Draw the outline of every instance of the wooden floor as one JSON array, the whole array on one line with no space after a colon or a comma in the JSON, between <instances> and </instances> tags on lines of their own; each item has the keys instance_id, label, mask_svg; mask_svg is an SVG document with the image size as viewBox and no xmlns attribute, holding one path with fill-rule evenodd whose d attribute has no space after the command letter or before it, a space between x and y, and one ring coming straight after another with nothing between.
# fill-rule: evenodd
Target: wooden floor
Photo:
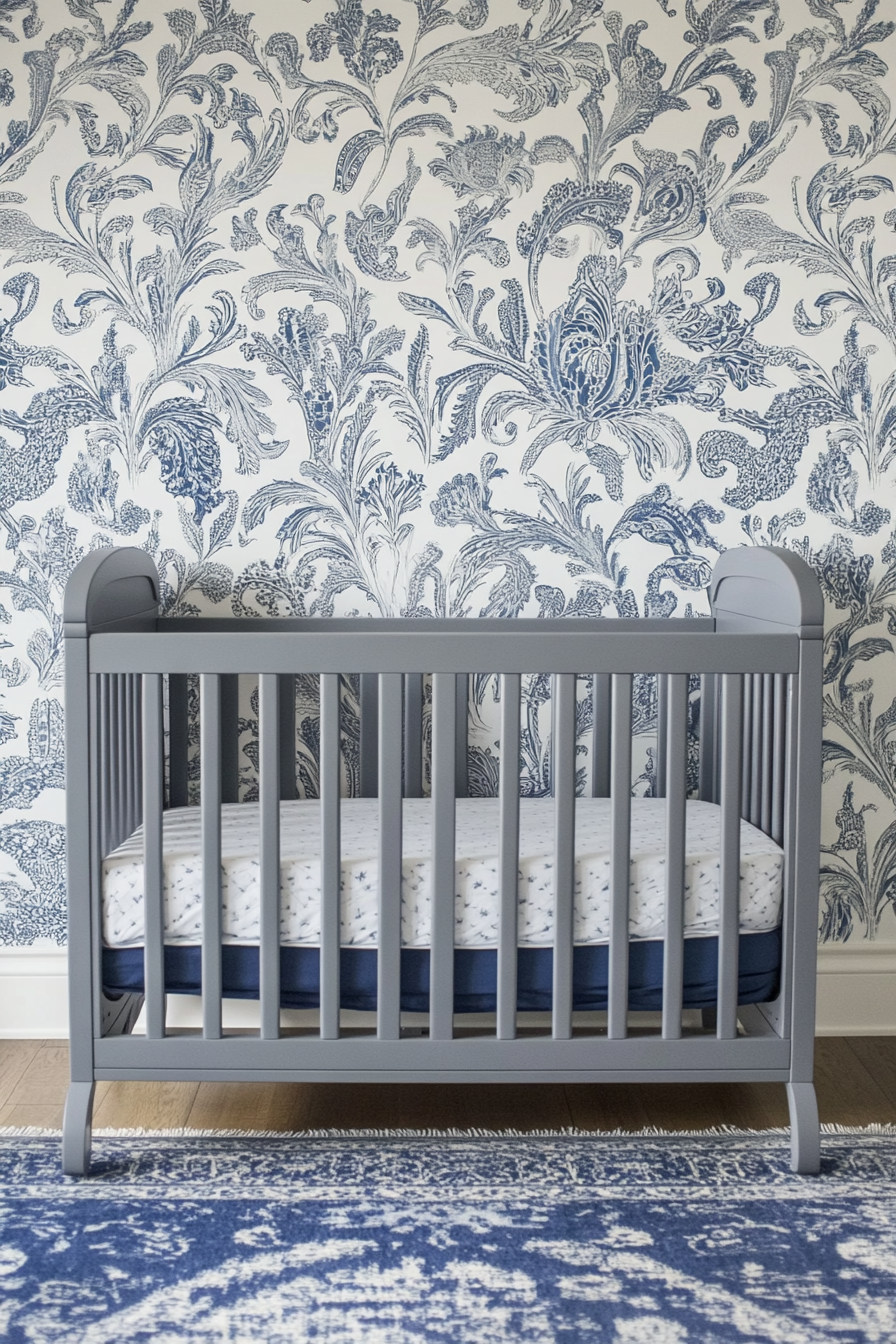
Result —
<instances>
[{"instance_id":1,"label":"wooden floor","mask_svg":"<svg viewBox=\"0 0 896 1344\"><path fill-rule=\"evenodd\" d=\"M778 1084L644 1085L377 1084L129 1083L98 1083L94 1116L97 1127L240 1129L291 1131L326 1128L421 1128L550 1129L572 1126L592 1130L637 1129L650 1125L671 1130L729 1125L756 1129L788 1124L784 1086ZM822 1122L853 1126L896 1122L896 1037L818 1039L816 1051L816 1080ZM0 1125L60 1127L67 1081L68 1047L59 1041L0 1041Z\"/></svg>"}]
</instances>

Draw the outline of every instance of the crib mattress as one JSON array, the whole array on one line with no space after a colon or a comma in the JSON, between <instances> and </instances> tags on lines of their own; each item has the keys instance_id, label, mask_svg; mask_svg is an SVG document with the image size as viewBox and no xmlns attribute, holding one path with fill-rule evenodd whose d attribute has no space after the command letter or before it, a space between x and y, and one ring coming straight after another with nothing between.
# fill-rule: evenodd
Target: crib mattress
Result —
<instances>
[{"instance_id":1,"label":"crib mattress","mask_svg":"<svg viewBox=\"0 0 896 1344\"><path fill-rule=\"evenodd\" d=\"M778 994L781 947L781 929L740 935L738 953L738 1004L771 1002ZM454 1010L458 1013L496 1012L497 954L494 949L456 949L454 956ZM715 1007L717 997L718 937L692 937L685 942L683 964L683 1008ZM633 1011L656 1011L662 1008L664 947L662 941L638 940L629 944L629 1008ZM281 1007L313 1010L319 1006L319 953L316 947L281 948L280 963ZM340 1003L343 1008L375 1012L377 1005L377 952L373 949L343 948L340 957ZM607 1010L608 950L606 945L578 946L573 953L573 1006L574 1010ZM551 1011L553 950L545 947L520 948L517 955L517 1006L520 1011ZM259 993L258 947L229 945L222 950L222 997L257 1000ZM110 996L144 991L144 952L141 947L103 949L103 987ZM429 1012L430 951L410 948L401 952L400 1006L403 1012ZM193 995L201 994L201 948L194 946L167 946L163 953L166 992Z\"/></svg>"},{"instance_id":2,"label":"crib mattress","mask_svg":"<svg viewBox=\"0 0 896 1344\"><path fill-rule=\"evenodd\" d=\"M498 934L498 799L457 800L455 942L458 948L495 948ZM316 801L281 802L281 943L288 947L316 947L320 938L320 806ZM341 802L341 940L343 947L374 948L377 942L377 799L352 799ZM231 946L259 943L258 804L225 804L222 808L222 870L223 942ZM163 881L166 945L189 945L201 942L201 849L199 808L189 807L165 812L163 830ZM578 945L600 945L609 938L610 801L583 797L576 802L574 941ZM519 947L550 946L553 932L553 800L524 798L520 804ZM665 896L665 801L657 799L632 799L629 937L653 940L663 935ZM720 812L715 804L688 801L685 880L685 937L701 937L718 932ZM428 948L431 924L431 803L427 798L404 801L402 884L402 947ZM103 937L106 947L138 947L144 940L142 830L138 830L102 862ZM779 925L783 885L783 850L756 828L741 822L740 931L770 931Z\"/></svg>"}]
</instances>

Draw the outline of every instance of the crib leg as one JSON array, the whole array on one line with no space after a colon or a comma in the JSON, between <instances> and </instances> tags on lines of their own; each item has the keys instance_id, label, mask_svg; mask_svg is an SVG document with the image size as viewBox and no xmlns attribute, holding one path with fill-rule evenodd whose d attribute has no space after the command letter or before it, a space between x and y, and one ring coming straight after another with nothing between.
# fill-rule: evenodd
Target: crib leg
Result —
<instances>
[{"instance_id":1,"label":"crib leg","mask_svg":"<svg viewBox=\"0 0 896 1344\"><path fill-rule=\"evenodd\" d=\"M798 1174L818 1174L820 1167L820 1134L817 1102L814 1083L786 1083L791 1127L791 1169Z\"/></svg>"},{"instance_id":2,"label":"crib leg","mask_svg":"<svg viewBox=\"0 0 896 1344\"><path fill-rule=\"evenodd\" d=\"M73 1081L69 1085L63 1117L62 1156L63 1173L70 1175L87 1175L89 1171L91 1146L92 1112L95 1087L95 1082Z\"/></svg>"}]
</instances>

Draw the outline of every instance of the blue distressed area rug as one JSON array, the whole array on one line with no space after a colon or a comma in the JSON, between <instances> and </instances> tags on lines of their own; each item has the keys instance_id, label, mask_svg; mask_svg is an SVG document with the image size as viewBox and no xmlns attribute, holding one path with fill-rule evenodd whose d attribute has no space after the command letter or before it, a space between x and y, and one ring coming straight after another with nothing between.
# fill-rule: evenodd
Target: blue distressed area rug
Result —
<instances>
[{"instance_id":1,"label":"blue distressed area rug","mask_svg":"<svg viewBox=\"0 0 896 1344\"><path fill-rule=\"evenodd\" d=\"M86 1341L92 1344L223 1342L230 1344L423 1344L537 1344L578 1340L614 1344L855 1344L896 1342L896 1135L866 1131L826 1135L821 1177L795 1177L788 1171L788 1140L782 1135L666 1136L333 1136L97 1136L90 1180L60 1176L58 1138L0 1131L0 1337L15 1342Z\"/></svg>"}]
</instances>

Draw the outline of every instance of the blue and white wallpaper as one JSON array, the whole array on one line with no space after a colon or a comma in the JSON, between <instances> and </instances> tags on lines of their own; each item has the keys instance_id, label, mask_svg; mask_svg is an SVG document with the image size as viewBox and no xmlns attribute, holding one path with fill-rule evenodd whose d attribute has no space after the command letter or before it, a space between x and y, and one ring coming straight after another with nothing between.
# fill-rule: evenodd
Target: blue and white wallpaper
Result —
<instances>
[{"instance_id":1,"label":"blue and white wallpaper","mask_svg":"<svg viewBox=\"0 0 896 1344\"><path fill-rule=\"evenodd\" d=\"M828 602L822 940L896 937L896 396L895 5L884 0L628 0L621 13L596 0L379 0L318 0L292 5L204 0L169 9L140 0L0 0L0 524L0 742L0 944L33 945L64 938L61 597L69 570L89 548L120 543L144 546L158 562L170 610L379 615L658 614L702 612L712 561L725 547L770 542L800 551L819 572ZM544 782L534 726L531 790Z\"/></svg>"}]
</instances>

